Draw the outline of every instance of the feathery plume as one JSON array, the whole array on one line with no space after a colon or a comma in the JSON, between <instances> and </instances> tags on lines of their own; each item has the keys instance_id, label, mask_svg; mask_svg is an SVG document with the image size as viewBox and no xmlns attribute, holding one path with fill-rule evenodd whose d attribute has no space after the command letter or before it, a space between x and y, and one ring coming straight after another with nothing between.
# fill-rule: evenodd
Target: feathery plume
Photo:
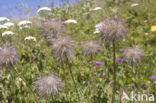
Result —
<instances>
[{"instance_id":1,"label":"feathery plume","mask_svg":"<svg viewBox=\"0 0 156 103\"><path fill-rule=\"evenodd\" d=\"M100 44L96 41L92 41L94 40L90 41L87 41L83 42L82 49L83 55L86 56L93 56L98 53L101 49L101 48Z\"/></svg>"},{"instance_id":2,"label":"feathery plume","mask_svg":"<svg viewBox=\"0 0 156 103\"><path fill-rule=\"evenodd\" d=\"M60 61L64 62L68 62L66 61L71 62L74 58L75 57L73 52L74 52L75 41L73 40L69 37L62 37L57 39L53 42L53 44L52 49L53 47L53 53L56 60L57 61L62 62Z\"/></svg>"},{"instance_id":3,"label":"feathery plume","mask_svg":"<svg viewBox=\"0 0 156 103\"><path fill-rule=\"evenodd\" d=\"M131 47L133 48L128 48L124 49L123 53L124 59L126 62L131 63L136 63L141 62L143 55L144 57L144 52L141 48L140 50L140 47L136 46Z\"/></svg>"},{"instance_id":4,"label":"feathery plume","mask_svg":"<svg viewBox=\"0 0 156 103\"><path fill-rule=\"evenodd\" d=\"M7 46L9 47L4 47L0 48L0 65L3 66L9 66L17 64L19 60L17 51L16 50L13 46Z\"/></svg>"},{"instance_id":5,"label":"feathery plume","mask_svg":"<svg viewBox=\"0 0 156 103\"><path fill-rule=\"evenodd\" d=\"M125 27L123 22L118 20L108 19L104 20L106 21L101 22L98 31L99 29L99 33L102 38L102 40L104 40L106 42L115 41L113 42L120 40L122 40L126 34L127 31Z\"/></svg>"},{"instance_id":6,"label":"feathery plume","mask_svg":"<svg viewBox=\"0 0 156 103\"><path fill-rule=\"evenodd\" d=\"M57 20L50 20L52 21L47 20L47 21L42 22L42 27L43 33L47 40L48 39L54 39L55 37L55 39L59 37L60 37L60 35L63 31L65 27L61 21Z\"/></svg>"},{"instance_id":7,"label":"feathery plume","mask_svg":"<svg viewBox=\"0 0 156 103\"><path fill-rule=\"evenodd\" d=\"M60 78L56 76L51 74L52 75L49 75L42 77L34 82L35 88L36 86L37 94L40 96L48 97L55 96L59 95L59 92L64 88L64 84Z\"/></svg>"}]
</instances>

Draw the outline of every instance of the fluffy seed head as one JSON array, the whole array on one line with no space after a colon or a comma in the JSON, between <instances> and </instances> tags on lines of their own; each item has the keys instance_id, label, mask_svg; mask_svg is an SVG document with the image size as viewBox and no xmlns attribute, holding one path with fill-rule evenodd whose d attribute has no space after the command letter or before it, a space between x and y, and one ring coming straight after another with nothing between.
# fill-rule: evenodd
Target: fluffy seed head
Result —
<instances>
[{"instance_id":1,"label":"fluffy seed head","mask_svg":"<svg viewBox=\"0 0 156 103\"><path fill-rule=\"evenodd\" d=\"M57 61L61 62L59 63L64 62L71 62L74 58L75 57L73 52L74 52L75 41L73 40L69 37L63 37L56 39L53 43L52 49L53 47L53 53L56 60Z\"/></svg>"},{"instance_id":2,"label":"fluffy seed head","mask_svg":"<svg viewBox=\"0 0 156 103\"><path fill-rule=\"evenodd\" d=\"M83 55L86 56L93 56L98 53L101 49L101 48L100 44L96 41L92 41L94 40L90 41L87 41L83 42L82 49Z\"/></svg>"},{"instance_id":3,"label":"fluffy seed head","mask_svg":"<svg viewBox=\"0 0 156 103\"><path fill-rule=\"evenodd\" d=\"M43 22L42 23L42 27L43 33L46 38L47 39L51 39L60 37L60 35L63 31L64 30L64 26L62 22L59 20L50 20L52 21L48 20Z\"/></svg>"},{"instance_id":4,"label":"fluffy seed head","mask_svg":"<svg viewBox=\"0 0 156 103\"><path fill-rule=\"evenodd\" d=\"M3 66L9 66L17 64L19 60L17 51L16 50L13 46L9 46L7 47L2 47L0 50L0 65Z\"/></svg>"},{"instance_id":5,"label":"fluffy seed head","mask_svg":"<svg viewBox=\"0 0 156 103\"><path fill-rule=\"evenodd\" d=\"M44 97L42 96L46 97L57 96L62 89L64 88L64 84L60 78L54 75L50 75L42 77L34 82L34 84L36 88L37 93L38 95Z\"/></svg>"},{"instance_id":6,"label":"fluffy seed head","mask_svg":"<svg viewBox=\"0 0 156 103\"><path fill-rule=\"evenodd\" d=\"M131 47L133 48L128 48L124 49L123 53L124 59L126 62L131 63L136 63L141 62L142 59L144 55L144 51L141 49L139 48L141 47L135 46Z\"/></svg>"},{"instance_id":7,"label":"fluffy seed head","mask_svg":"<svg viewBox=\"0 0 156 103\"><path fill-rule=\"evenodd\" d=\"M107 19L99 24L101 24L101 26L99 26L99 30L98 28L101 38L102 36L102 40L104 40L105 42L109 42L112 41L110 42L114 41L115 42L123 39L126 34L127 31L125 27L123 22L119 20L117 20L111 19L113 20L109 19Z\"/></svg>"}]
</instances>

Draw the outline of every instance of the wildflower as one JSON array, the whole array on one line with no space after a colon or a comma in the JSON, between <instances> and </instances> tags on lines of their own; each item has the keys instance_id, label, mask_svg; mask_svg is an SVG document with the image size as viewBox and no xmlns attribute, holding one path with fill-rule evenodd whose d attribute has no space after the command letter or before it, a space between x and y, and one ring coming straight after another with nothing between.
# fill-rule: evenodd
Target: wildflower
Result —
<instances>
[{"instance_id":1,"label":"wildflower","mask_svg":"<svg viewBox=\"0 0 156 103\"><path fill-rule=\"evenodd\" d=\"M116 59L116 63L117 61L119 63L124 61L124 59Z\"/></svg>"},{"instance_id":2,"label":"wildflower","mask_svg":"<svg viewBox=\"0 0 156 103\"><path fill-rule=\"evenodd\" d=\"M8 29L8 27L4 25L0 25L0 30L3 29Z\"/></svg>"},{"instance_id":3,"label":"wildflower","mask_svg":"<svg viewBox=\"0 0 156 103\"><path fill-rule=\"evenodd\" d=\"M18 26L29 25L27 24L32 24L32 22L27 20L22 20L24 21L20 21L18 24Z\"/></svg>"},{"instance_id":4,"label":"wildflower","mask_svg":"<svg viewBox=\"0 0 156 103\"><path fill-rule=\"evenodd\" d=\"M0 17L0 23L6 22L11 20L7 19L9 18L4 17Z\"/></svg>"},{"instance_id":5,"label":"wildflower","mask_svg":"<svg viewBox=\"0 0 156 103\"><path fill-rule=\"evenodd\" d=\"M73 40L69 37L63 37L56 39L53 43L52 49L53 47L53 53L56 60L57 61L61 62L59 63L64 62L71 62L74 58L75 57L73 51L74 51L75 41Z\"/></svg>"},{"instance_id":6,"label":"wildflower","mask_svg":"<svg viewBox=\"0 0 156 103\"><path fill-rule=\"evenodd\" d=\"M62 89L63 89L64 85L64 84L60 78L54 75L50 75L42 77L34 82L34 84L36 88L37 92L38 95L42 97L42 96L47 97L53 96L57 96Z\"/></svg>"},{"instance_id":7,"label":"wildflower","mask_svg":"<svg viewBox=\"0 0 156 103\"><path fill-rule=\"evenodd\" d=\"M150 78L154 80L156 80L156 76L151 76Z\"/></svg>"},{"instance_id":8,"label":"wildflower","mask_svg":"<svg viewBox=\"0 0 156 103\"><path fill-rule=\"evenodd\" d=\"M48 20L43 22L42 23L42 28L44 35L47 39L51 39L55 38L55 39L59 37L60 37L60 35L64 30L65 26L63 24L60 20L54 20L50 21Z\"/></svg>"},{"instance_id":9,"label":"wildflower","mask_svg":"<svg viewBox=\"0 0 156 103\"><path fill-rule=\"evenodd\" d=\"M124 25L124 23L118 20L116 20L106 19L105 21L101 22L98 30L101 32L99 33L102 38L102 40L104 40L106 42L115 41L113 42L120 40L122 40L126 34L127 31Z\"/></svg>"},{"instance_id":10,"label":"wildflower","mask_svg":"<svg viewBox=\"0 0 156 103\"><path fill-rule=\"evenodd\" d=\"M5 26L9 27L13 27L14 25L14 23L8 22L4 24Z\"/></svg>"},{"instance_id":11,"label":"wildflower","mask_svg":"<svg viewBox=\"0 0 156 103\"><path fill-rule=\"evenodd\" d=\"M78 22L76 20L70 19L68 20L67 20L63 23L67 24L72 23L76 24Z\"/></svg>"},{"instance_id":12,"label":"wildflower","mask_svg":"<svg viewBox=\"0 0 156 103\"><path fill-rule=\"evenodd\" d=\"M95 25L96 30L95 30L94 34L96 34L100 33L100 28L102 27L102 23L98 23L100 24Z\"/></svg>"},{"instance_id":13,"label":"wildflower","mask_svg":"<svg viewBox=\"0 0 156 103\"><path fill-rule=\"evenodd\" d=\"M42 7L38 9L37 12L38 13L40 13L42 11L51 11L51 9L47 7Z\"/></svg>"},{"instance_id":14,"label":"wildflower","mask_svg":"<svg viewBox=\"0 0 156 103\"><path fill-rule=\"evenodd\" d=\"M25 37L25 40L31 40L36 41L36 38L31 36L27 36L29 37Z\"/></svg>"},{"instance_id":15,"label":"wildflower","mask_svg":"<svg viewBox=\"0 0 156 103\"><path fill-rule=\"evenodd\" d=\"M133 3L135 4L131 4L131 7L135 7L139 5L138 3Z\"/></svg>"},{"instance_id":16,"label":"wildflower","mask_svg":"<svg viewBox=\"0 0 156 103\"><path fill-rule=\"evenodd\" d=\"M156 26L151 26L151 32L156 31Z\"/></svg>"},{"instance_id":17,"label":"wildflower","mask_svg":"<svg viewBox=\"0 0 156 103\"><path fill-rule=\"evenodd\" d=\"M88 55L93 56L98 53L101 49L101 48L100 44L96 41L92 41L94 40L90 41L87 41L83 42L82 49L82 53L83 51L84 56L90 56Z\"/></svg>"},{"instance_id":18,"label":"wildflower","mask_svg":"<svg viewBox=\"0 0 156 103\"><path fill-rule=\"evenodd\" d=\"M144 53L142 49L141 50L139 46L135 46L137 47L128 48L124 49L123 56L124 56L124 60L129 63L134 63L141 62L142 58L144 55Z\"/></svg>"},{"instance_id":19,"label":"wildflower","mask_svg":"<svg viewBox=\"0 0 156 103\"><path fill-rule=\"evenodd\" d=\"M6 31L2 33L2 36L9 35L13 35L15 34L11 31Z\"/></svg>"},{"instance_id":20,"label":"wildflower","mask_svg":"<svg viewBox=\"0 0 156 103\"><path fill-rule=\"evenodd\" d=\"M31 27L28 25L24 25L26 26L19 27L20 30L25 29L29 29Z\"/></svg>"},{"instance_id":21,"label":"wildflower","mask_svg":"<svg viewBox=\"0 0 156 103\"><path fill-rule=\"evenodd\" d=\"M101 66L105 64L104 63L96 62L92 63L97 66Z\"/></svg>"},{"instance_id":22,"label":"wildflower","mask_svg":"<svg viewBox=\"0 0 156 103\"><path fill-rule=\"evenodd\" d=\"M103 9L100 7L96 7L92 10L95 11Z\"/></svg>"},{"instance_id":23,"label":"wildflower","mask_svg":"<svg viewBox=\"0 0 156 103\"><path fill-rule=\"evenodd\" d=\"M3 66L9 66L17 64L19 60L17 51L16 50L13 46L6 46L8 47L4 47L0 48L0 65Z\"/></svg>"}]
</instances>

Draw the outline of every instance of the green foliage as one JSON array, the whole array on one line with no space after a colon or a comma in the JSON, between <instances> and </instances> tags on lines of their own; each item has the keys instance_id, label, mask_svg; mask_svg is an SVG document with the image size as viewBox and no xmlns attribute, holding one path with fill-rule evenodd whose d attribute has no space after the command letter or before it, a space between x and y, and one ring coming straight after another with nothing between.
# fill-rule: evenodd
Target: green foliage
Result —
<instances>
[{"instance_id":1,"label":"green foliage","mask_svg":"<svg viewBox=\"0 0 156 103\"><path fill-rule=\"evenodd\" d=\"M69 70L66 64L62 65L55 61L51 52L51 49L42 34L41 26L39 17L34 17L32 20L33 23L30 29L21 30L16 26L11 29L15 34L12 36L5 37L1 37L0 44L2 46L10 45L14 45L19 53L20 59L20 63L17 65L15 67L18 73L18 76L13 69L1 68L2 73L0 73L0 103L35 103L36 99L38 103L111 103L112 91L113 74L112 47L111 45L105 45L102 42L102 51L93 58L83 56L81 50L81 42L88 40L100 40L100 36L98 34L94 34L95 29L95 25L106 18L120 18L124 20L128 29L128 34L124 41L116 44L117 48L116 54L117 58L122 58L122 49L126 47L130 47L134 45L138 45L144 49L145 54L144 58L142 62L133 66L134 71L132 71L132 66L125 63L117 63L117 88L116 103L118 103L121 101L121 97L123 90L128 92L132 90L138 92L147 92L149 89L149 92L155 94L155 81L150 80L150 76L156 74L156 63L155 65L156 57L156 32L151 32L150 29L151 26L156 24L156 17L155 13L156 9L156 0L138 0L134 2L131 0L95 0L93 1L85 0L80 2L73 5L66 4L64 7L53 7L52 11L52 15L45 17L49 19L59 18L63 21L70 19L74 19L79 22L76 24L65 24L66 29L63 35L67 36L68 35L74 38L76 41L75 55L76 57L72 64L73 74L77 84L78 90L80 96L80 100L78 100L73 85L73 83L67 70L64 75L63 69ZM65 74L67 79L67 84L66 91L61 92L57 98L45 98L37 96L35 88L33 83L38 76L45 75L51 73L55 74L59 76L64 80ZM36 37L36 42L32 41L25 41L24 38L30 35ZM92 64L97 61L97 62L104 62L104 65L99 67ZM90 10L97 6L100 6L104 9L95 11ZM130 7L131 4L137 2L139 5L135 7ZM19 75L25 78L25 82ZM26 81L30 86L26 85ZM151 82L149 87L148 82ZM29 88L31 88L31 92Z\"/></svg>"}]
</instances>

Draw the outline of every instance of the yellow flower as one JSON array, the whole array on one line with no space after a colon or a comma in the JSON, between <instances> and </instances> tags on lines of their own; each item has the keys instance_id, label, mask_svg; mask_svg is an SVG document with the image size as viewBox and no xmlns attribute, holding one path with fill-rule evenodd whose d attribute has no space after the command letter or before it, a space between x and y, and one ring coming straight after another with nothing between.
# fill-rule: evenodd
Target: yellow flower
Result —
<instances>
[{"instance_id":1,"label":"yellow flower","mask_svg":"<svg viewBox=\"0 0 156 103\"><path fill-rule=\"evenodd\" d=\"M156 31L156 26L151 26L151 31Z\"/></svg>"}]
</instances>

